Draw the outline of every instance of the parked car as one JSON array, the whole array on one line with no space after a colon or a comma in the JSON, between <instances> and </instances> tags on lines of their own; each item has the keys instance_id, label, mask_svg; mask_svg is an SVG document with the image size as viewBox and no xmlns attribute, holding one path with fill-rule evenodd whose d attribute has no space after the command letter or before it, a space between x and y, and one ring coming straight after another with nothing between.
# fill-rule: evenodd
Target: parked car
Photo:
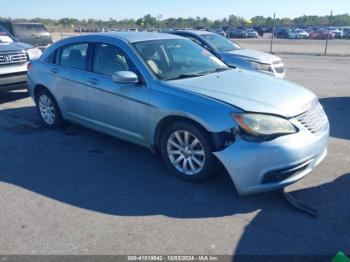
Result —
<instances>
[{"instance_id":1,"label":"parked car","mask_svg":"<svg viewBox=\"0 0 350 262\"><path fill-rule=\"evenodd\" d=\"M247 38L248 36L248 32L244 29L232 29L230 32L230 37L233 38Z\"/></svg>"},{"instance_id":2,"label":"parked car","mask_svg":"<svg viewBox=\"0 0 350 262\"><path fill-rule=\"evenodd\" d=\"M308 39L310 34L305 31L301 29L292 29L294 30L290 30L288 34L288 38L293 39Z\"/></svg>"},{"instance_id":3,"label":"parked car","mask_svg":"<svg viewBox=\"0 0 350 262\"><path fill-rule=\"evenodd\" d=\"M314 29L309 27L307 28L302 29L307 33L309 34L314 31Z\"/></svg>"},{"instance_id":4,"label":"parked car","mask_svg":"<svg viewBox=\"0 0 350 262\"><path fill-rule=\"evenodd\" d=\"M234 42L219 35L208 32L189 30L185 30L181 31L169 31L169 33L174 34L188 38L206 49L230 66L242 68L272 75L279 78L284 78L286 73L285 71L285 67L282 61L279 57L258 51L246 49Z\"/></svg>"},{"instance_id":5,"label":"parked car","mask_svg":"<svg viewBox=\"0 0 350 262\"><path fill-rule=\"evenodd\" d=\"M264 34L266 29L262 28L264 27L258 26L254 26L253 29L258 32L258 33L262 38Z\"/></svg>"},{"instance_id":6,"label":"parked car","mask_svg":"<svg viewBox=\"0 0 350 262\"><path fill-rule=\"evenodd\" d=\"M343 31L343 38L348 39L350 39L350 28L344 28Z\"/></svg>"},{"instance_id":7,"label":"parked car","mask_svg":"<svg viewBox=\"0 0 350 262\"><path fill-rule=\"evenodd\" d=\"M258 32L253 29L249 29L245 30L247 31L247 37L250 38L258 38L259 35Z\"/></svg>"},{"instance_id":8,"label":"parked car","mask_svg":"<svg viewBox=\"0 0 350 262\"><path fill-rule=\"evenodd\" d=\"M309 34L309 38L312 39L327 39L328 36L328 39L334 39L335 35L330 31L327 30L329 29L319 29L315 31L314 31Z\"/></svg>"},{"instance_id":9,"label":"parked car","mask_svg":"<svg viewBox=\"0 0 350 262\"><path fill-rule=\"evenodd\" d=\"M208 31L215 33L216 33L226 38L227 36L227 35L224 30L220 29L212 29Z\"/></svg>"},{"instance_id":10,"label":"parked car","mask_svg":"<svg viewBox=\"0 0 350 262\"><path fill-rule=\"evenodd\" d=\"M329 126L327 118L316 96L301 86L265 75L239 69L231 69L205 49L189 40L175 35L154 33L127 33L107 33L79 36L58 41L47 49L40 59L32 61L29 72L29 90L44 124L50 128L58 128L64 119L143 146L160 153L169 169L181 178L192 181L201 181L214 174L220 163L226 168L240 194L254 193L281 188L301 179L312 171L326 157L329 134Z\"/></svg>"},{"instance_id":11,"label":"parked car","mask_svg":"<svg viewBox=\"0 0 350 262\"><path fill-rule=\"evenodd\" d=\"M330 31L334 34L334 38L336 39L340 39L343 38L343 30L341 29L332 27L331 29L330 27Z\"/></svg>"},{"instance_id":12,"label":"parked car","mask_svg":"<svg viewBox=\"0 0 350 262\"><path fill-rule=\"evenodd\" d=\"M289 36L290 29L288 28L277 28L274 33L275 37L278 38L288 38Z\"/></svg>"},{"instance_id":13,"label":"parked car","mask_svg":"<svg viewBox=\"0 0 350 262\"><path fill-rule=\"evenodd\" d=\"M0 26L0 91L7 91L17 89L21 89L26 87L27 77L27 64L29 59L33 59L37 58L41 55L41 51L39 49L27 44L20 42L13 37L7 30Z\"/></svg>"},{"instance_id":14,"label":"parked car","mask_svg":"<svg viewBox=\"0 0 350 262\"><path fill-rule=\"evenodd\" d=\"M20 41L31 45L39 48L42 50L44 49L52 43L52 37L43 24L39 23L22 23L7 21L0 21L0 25L4 28L13 36Z\"/></svg>"}]
</instances>

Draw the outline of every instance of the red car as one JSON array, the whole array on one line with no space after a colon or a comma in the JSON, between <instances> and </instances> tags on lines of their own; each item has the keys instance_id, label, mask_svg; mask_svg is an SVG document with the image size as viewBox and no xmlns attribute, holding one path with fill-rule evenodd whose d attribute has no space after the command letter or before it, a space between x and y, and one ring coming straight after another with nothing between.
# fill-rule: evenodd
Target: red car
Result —
<instances>
[{"instance_id":1,"label":"red car","mask_svg":"<svg viewBox=\"0 0 350 262\"><path fill-rule=\"evenodd\" d=\"M309 38L312 39L327 39L327 35L328 37L328 39L333 39L335 38L335 34L334 33L330 31L328 33L328 29L320 29L309 33Z\"/></svg>"}]
</instances>

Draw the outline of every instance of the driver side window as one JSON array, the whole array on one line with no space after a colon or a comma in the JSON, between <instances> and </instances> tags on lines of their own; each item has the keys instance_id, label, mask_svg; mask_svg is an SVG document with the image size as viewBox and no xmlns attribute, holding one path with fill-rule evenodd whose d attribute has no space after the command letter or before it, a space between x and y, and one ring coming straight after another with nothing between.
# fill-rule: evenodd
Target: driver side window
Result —
<instances>
[{"instance_id":1,"label":"driver side window","mask_svg":"<svg viewBox=\"0 0 350 262\"><path fill-rule=\"evenodd\" d=\"M95 47L93 62L93 72L99 74L107 76L112 76L115 72L120 71L133 71L136 73L129 59L125 53L119 48L115 46L101 43L97 43Z\"/></svg>"}]
</instances>

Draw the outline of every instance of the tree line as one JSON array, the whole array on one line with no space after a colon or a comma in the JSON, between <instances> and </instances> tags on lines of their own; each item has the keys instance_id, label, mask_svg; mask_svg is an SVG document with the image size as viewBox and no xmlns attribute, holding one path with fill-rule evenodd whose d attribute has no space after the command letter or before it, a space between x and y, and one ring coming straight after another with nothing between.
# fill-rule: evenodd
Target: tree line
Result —
<instances>
[{"instance_id":1,"label":"tree line","mask_svg":"<svg viewBox=\"0 0 350 262\"><path fill-rule=\"evenodd\" d=\"M42 23L48 27L78 28L128 28L132 27L145 28L224 28L229 26L233 27L242 26L253 26L271 27L273 24L273 18L271 17L256 16L248 20L236 15L230 15L229 17L215 20L211 20L205 17L171 18L163 19L161 15L155 16L148 14L141 18L137 19L126 19L118 20L111 18L109 20L87 19L64 18L55 20L55 19L44 18L24 19L11 19L20 22L37 22ZM305 15L293 19L289 18L276 18L274 25L277 26L289 27L312 26L323 26L328 24L329 20L329 16L315 16ZM350 26L350 15L346 13L332 16L331 21L332 25L337 26ZM8 20L11 18L4 18L0 17L0 20Z\"/></svg>"}]
</instances>

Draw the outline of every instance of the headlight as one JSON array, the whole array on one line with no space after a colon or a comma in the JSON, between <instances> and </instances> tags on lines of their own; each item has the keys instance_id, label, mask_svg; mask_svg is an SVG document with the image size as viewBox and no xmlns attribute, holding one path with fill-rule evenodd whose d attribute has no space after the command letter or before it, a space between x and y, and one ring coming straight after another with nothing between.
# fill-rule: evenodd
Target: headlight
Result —
<instances>
[{"instance_id":1,"label":"headlight","mask_svg":"<svg viewBox=\"0 0 350 262\"><path fill-rule=\"evenodd\" d=\"M270 72L270 68L271 69L269 64L264 64L252 61L251 60L251 64L254 69L258 71L263 71Z\"/></svg>"},{"instance_id":2,"label":"headlight","mask_svg":"<svg viewBox=\"0 0 350 262\"><path fill-rule=\"evenodd\" d=\"M27 52L28 55L30 60L32 59L36 59L40 57L42 53L42 51L40 49L36 48L30 48L32 49L28 49Z\"/></svg>"},{"instance_id":3,"label":"headlight","mask_svg":"<svg viewBox=\"0 0 350 262\"><path fill-rule=\"evenodd\" d=\"M293 133L297 132L297 128L287 120L283 118L275 116L263 114L247 113L239 114L233 113L232 116L237 123L244 132L250 135L257 136L269 136L284 135Z\"/></svg>"}]
</instances>

